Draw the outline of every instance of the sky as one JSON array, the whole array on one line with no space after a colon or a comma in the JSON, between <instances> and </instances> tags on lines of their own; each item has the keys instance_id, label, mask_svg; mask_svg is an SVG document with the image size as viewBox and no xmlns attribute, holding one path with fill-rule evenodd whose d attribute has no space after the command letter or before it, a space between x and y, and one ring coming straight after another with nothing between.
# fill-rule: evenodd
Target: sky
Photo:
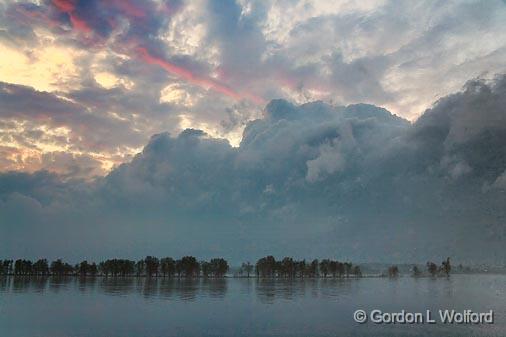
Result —
<instances>
[{"instance_id":1,"label":"sky","mask_svg":"<svg viewBox=\"0 0 506 337\"><path fill-rule=\"evenodd\" d=\"M502 248L506 237L504 210L506 179L506 77L506 3L502 1L200 1L72 0L0 1L0 238L0 255L64 255L72 258L170 253L226 256L234 260L266 253L319 256L340 256L365 260L419 260L452 253L467 261L506 261Z\"/></svg>"}]
</instances>

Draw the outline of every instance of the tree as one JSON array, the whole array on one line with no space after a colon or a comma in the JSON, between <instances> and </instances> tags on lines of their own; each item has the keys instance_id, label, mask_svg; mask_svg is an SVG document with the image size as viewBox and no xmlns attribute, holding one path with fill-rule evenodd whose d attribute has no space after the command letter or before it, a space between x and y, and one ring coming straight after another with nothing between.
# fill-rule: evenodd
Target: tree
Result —
<instances>
[{"instance_id":1,"label":"tree","mask_svg":"<svg viewBox=\"0 0 506 337\"><path fill-rule=\"evenodd\" d=\"M19 275L31 275L33 271L33 264L30 260L19 259L15 261L14 266L14 274Z\"/></svg>"},{"instance_id":2,"label":"tree","mask_svg":"<svg viewBox=\"0 0 506 337\"><path fill-rule=\"evenodd\" d=\"M338 261L331 261L329 262L328 271L332 276L334 278L336 277L338 269Z\"/></svg>"},{"instance_id":3,"label":"tree","mask_svg":"<svg viewBox=\"0 0 506 337\"><path fill-rule=\"evenodd\" d=\"M89 275L94 276L98 273L98 269L97 266L95 262L94 262L90 265L89 266L88 271Z\"/></svg>"},{"instance_id":4,"label":"tree","mask_svg":"<svg viewBox=\"0 0 506 337\"><path fill-rule=\"evenodd\" d=\"M200 264L201 268L202 276L206 278L208 278L210 275L212 271L212 268L211 263L210 263L206 261L202 261Z\"/></svg>"},{"instance_id":5,"label":"tree","mask_svg":"<svg viewBox=\"0 0 506 337\"><path fill-rule=\"evenodd\" d=\"M341 279L345 273L345 263L339 262L337 262L337 268L338 274Z\"/></svg>"},{"instance_id":6,"label":"tree","mask_svg":"<svg viewBox=\"0 0 506 337\"><path fill-rule=\"evenodd\" d=\"M161 272L164 277L166 276L173 277L175 273L175 260L169 257L165 257L167 258L162 258L160 261L160 268Z\"/></svg>"},{"instance_id":7,"label":"tree","mask_svg":"<svg viewBox=\"0 0 506 337\"><path fill-rule=\"evenodd\" d=\"M320 271L324 278L326 278L329 273L331 268L330 267L331 261L327 259L325 259L320 262Z\"/></svg>"},{"instance_id":8,"label":"tree","mask_svg":"<svg viewBox=\"0 0 506 337\"><path fill-rule=\"evenodd\" d=\"M295 263L293 259L289 257L285 257L279 264L278 272L282 275L280 276L291 278L295 276Z\"/></svg>"},{"instance_id":9,"label":"tree","mask_svg":"<svg viewBox=\"0 0 506 337\"><path fill-rule=\"evenodd\" d=\"M412 268L412 275L415 277L419 277L421 274L421 272L419 268L415 265Z\"/></svg>"},{"instance_id":10,"label":"tree","mask_svg":"<svg viewBox=\"0 0 506 337\"><path fill-rule=\"evenodd\" d=\"M245 272L248 278L250 277L250 274L253 270L253 266L249 261L247 262L242 264L241 269L244 273Z\"/></svg>"},{"instance_id":11,"label":"tree","mask_svg":"<svg viewBox=\"0 0 506 337\"><path fill-rule=\"evenodd\" d=\"M12 273L12 269L13 261L11 260L0 260L0 274L8 275Z\"/></svg>"},{"instance_id":12,"label":"tree","mask_svg":"<svg viewBox=\"0 0 506 337\"><path fill-rule=\"evenodd\" d=\"M388 276L392 278L398 277L399 275L399 271L397 266L391 266L390 268L389 266L388 272Z\"/></svg>"},{"instance_id":13,"label":"tree","mask_svg":"<svg viewBox=\"0 0 506 337\"><path fill-rule=\"evenodd\" d=\"M296 261L295 264L295 273L296 277L298 275L299 278L303 278L305 276L306 270L306 261L304 260L300 261Z\"/></svg>"},{"instance_id":14,"label":"tree","mask_svg":"<svg viewBox=\"0 0 506 337\"><path fill-rule=\"evenodd\" d=\"M306 273L308 277L317 277L318 275L318 267L319 263L317 259L315 259L307 266Z\"/></svg>"},{"instance_id":15,"label":"tree","mask_svg":"<svg viewBox=\"0 0 506 337\"><path fill-rule=\"evenodd\" d=\"M146 275L150 277L154 275L154 276L158 276L159 270L159 262L158 258L150 256L147 256L144 261L145 261L146 269Z\"/></svg>"},{"instance_id":16,"label":"tree","mask_svg":"<svg viewBox=\"0 0 506 337\"><path fill-rule=\"evenodd\" d=\"M181 259L179 265L180 270L180 274L182 274L186 277L197 277L199 274L200 269L200 265L194 256L186 256L182 258Z\"/></svg>"},{"instance_id":17,"label":"tree","mask_svg":"<svg viewBox=\"0 0 506 337\"><path fill-rule=\"evenodd\" d=\"M64 271L64 265L61 259L57 259L57 260L52 262L50 266L50 271L52 275L63 275Z\"/></svg>"},{"instance_id":18,"label":"tree","mask_svg":"<svg viewBox=\"0 0 506 337\"><path fill-rule=\"evenodd\" d=\"M82 276L86 276L90 267L87 261L82 261L78 266L78 273Z\"/></svg>"},{"instance_id":19,"label":"tree","mask_svg":"<svg viewBox=\"0 0 506 337\"><path fill-rule=\"evenodd\" d=\"M352 263L348 262L346 262L343 264L344 270L344 274L345 272L346 277L349 277L350 272L351 274L352 267Z\"/></svg>"},{"instance_id":20,"label":"tree","mask_svg":"<svg viewBox=\"0 0 506 337\"><path fill-rule=\"evenodd\" d=\"M214 277L222 277L228 272L229 268L227 261L222 258L215 258L210 260L211 270L212 273Z\"/></svg>"},{"instance_id":21,"label":"tree","mask_svg":"<svg viewBox=\"0 0 506 337\"><path fill-rule=\"evenodd\" d=\"M176 269L176 273L179 279L182 275L183 271L183 267L181 259L177 260L176 261L175 267Z\"/></svg>"},{"instance_id":22,"label":"tree","mask_svg":"<svg viewBox=\"0 0 506 337\"><path fill-rule=\"evenodd\" d=\"M145 273L146 265L144 260L140 260L135 263L135 271L137 276L140 276L144 274Z\"/></svg>"},{"instance_id":23,"label":"tree","mask_svg":"<svg viewBox=\"0 0 506 337\"><path fill-rule=\"evenodd\" d=\"M33 273L36 275L45 275L49 274L49 268L48 261L45 259L40 259L34 263L33 266Z\"/></svg>"},{"instance_id":24,"label":"tree","mask_svg":"<svg viewBox=\"0 0 506 337\"><path fill-rule=\"evenodd\" d=\"M442 262L442 271L447 275L445 276L449 276L451 270L450 259L449 257L446 259L447 260Z\"/></svg>"},{"instance_id":25,"label":"tree","mask_svg":"<svg viewBox=\"0 0 506 337\"><path fill-rule=\"evenodd\" d=\"M437 273L437 269L438 271L437 265L434 263L429 261L428 263L427 261L427 269L429 273L431 276L435 276Z\"/></svg>"},{"instance_id":26,"label":"tree","mask_svg":"<svg viewBox=\"0 0 506 337\"><path fill-rule=\"evenodd\" d=\"M256 272L258 277L273 277L276 269L276 261L274 257L272 256L268 256L258 260L256 264Z\"/></svg>"},{"instance_id":27,"label":"tree","mask_svg":"<svg viewBox=\"0 0 506 337\"><path fill-rule=\"evenodd\" d=\"M357 277L362 277L362 273L360 268L359 266L355 266L353 269L352 273Z\"/></svg>"}]
</instances>

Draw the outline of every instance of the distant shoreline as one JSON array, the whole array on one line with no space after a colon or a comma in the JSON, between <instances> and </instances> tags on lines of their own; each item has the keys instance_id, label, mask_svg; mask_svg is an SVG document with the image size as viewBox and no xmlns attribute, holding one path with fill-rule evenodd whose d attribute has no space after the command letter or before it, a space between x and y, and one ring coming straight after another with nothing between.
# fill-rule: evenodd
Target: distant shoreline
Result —
<instances>
[{"instance_id":1,"label":"distant shoreline","mask_svg":"<svg viewBox=\"0 0 506 337\"><path fill-rule=\"evenodd\" d=\"M264 277L250 276L226 275L219 277L193 276L195 277L171 277L160 275L156 276L140 275L124 275L108 276L99 274L95 275L81 275L77 274L61 275L52 274L40 275L22 275L10 273L11 274L0 274L0 278L60 278L92 279L92 278L115 279L124 279L128 278L133 279L167 279L176 280L203 279L207 280L226 279L266 280L343 280L360 279L377 278L396 279L403 278L426 279L444 279L452 276L465 275L506 275L506 272L497 272L481 272L459 273L454 273L450 276L436 275L438 276L424 275L416 276L405 274L394 277L389 277L388 275L378 274L366 274L359 276L351 275L347 277L325 277L321 276L311 277L298 277L294 278L282 277Z\"/></svg>"},{"instance_id":2,"label":"distant shoreline","mask_svg":"<svg viewBox=\"0 0 506 337\"><path fill-rule=\"evenodd\" d=\"M231 268L226 260L222 258L213 258L209 260L199 260L192 256L184 256L178 259L167 257L160 258L149 256L136 261L127 259L108 259L98 263L85 261L75 264L71 264L58 259L49 263L47 259L40 259L33 261L25 259L9 260L0 260L0 276L57 277L93 277L116 278L133 277L187 279L205 278L207 279L226 278L285 279L337 279L414 277L419 278L428 277L432 278L441 277L448 277L452 274L506 274L506 270L496 267L481 266L477 267L464 266L460 264L456 267L452 266L448 257L439 265L429 261L425 265L417 264L406 264L396 265L364 263L359 265L330 259L297 260L291 257L285 257L279 260L270 255L257 260L255 264L244 262L240 266Z\"/></svg>"}]
</instances>

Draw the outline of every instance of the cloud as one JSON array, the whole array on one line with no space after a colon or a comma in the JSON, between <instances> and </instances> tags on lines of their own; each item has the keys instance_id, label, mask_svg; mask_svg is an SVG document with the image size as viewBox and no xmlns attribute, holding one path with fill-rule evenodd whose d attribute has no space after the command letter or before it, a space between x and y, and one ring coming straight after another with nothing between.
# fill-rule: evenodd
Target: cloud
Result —
<instances>
[{"instance_id":1,"label":"cloud","mask_svg":"<svg viewBox=\"0 0 506 337\"><path fill-rule=\"evenodd\" d=\"M5 184L13 187L2 194L0 225L18 223L1 228L3 236L25 238L29 229L38 226L38 250L43 253L63 227L79 255L93 244L96 251L114 255L125 251L124 242L135 242L140 254L169 246L176 251L236 254L239 240L244 256L274 249L284 253L301 246L307 254L350 254L370 260L378 252L402 257L409 248L439 252L446 243L457 252L474 237L500 243L502 185L505 167L504 98L504 76L491 79L490 73L504 73L506 62L505 5L499 1L449 2L437 7L425 2L415 6L394 1L341 2L289 1L91 1L50 0L37 2L19 1L0 4L0 49L7 55L0 64L0 172L50 170L35 174L5 173ZM16 184L37 185L39 179L45 188L16 190ZM70 249L61 242L52 251ZM30 209L19 222L19 209ZM18 247L14 238L5 251ZM469 78L476 78L455 94ZM381 246L388 237L392 247ZM42 199L40 189L49 191ZM262 112L263 101L270 102Z\"/></svg>"},{"instance_id":2,"label":"cloud","mask_svg":"<svg viewBox=\"0 0 506 337\"><path fill-rule=\"evenodd\" d=\"M98 153L116 147L136 147L143 138L135 131L134 126L125 120L104 114L112 109L118 109L128 105L128 96L117 95L120 89L107 90L98 88L80 90L65 95L34 90L30 87L0 82L0 99L2 103L0 110L4 121L10 121L9 125L0 131L4 142L20 145L25 148L37 149L47 152L47 148L78 152L87 151ZM133 103L130 109L136 109ZM126 113L132 110L122 109ZM93 101L89 95L93 95Z\"/></svg>"},{"instance_id":3,"label":"cloud","mask_svg":"<svg viewBox=\"0 0 506 337\"><path fill-rule=\"evenodd\" d=\"M499 176L497 178L492 185L494 188L501 189L506 189L506 171Z\"/></svg>"},{"instance_id":4,"label":"cloud","mask_svg":"<svg viewBox=\"0 0 506 337\"><path fill-rule=\"evenodd\" d=\"M457 90L470 78L505 72L506 34L502 30L506 9L501 1L450 2L440 6L424 3L414 6L393 1L369 1L356 4L346 1L327 3L315 1L164 1L94 1L47 0L6 2L0 6L0 50L8 56L0 60L0 78L5 84L29 86L39 92L46 92L81 107L82 111L72 116L71 134L87 134L84 142L75 136L66 143L78 155L87 155L102 161L102 167L111 168L130 159L148 140L150 135L166 131L176 133L186 128L200 128L215 137L225 137L234 145L238 145L245 125L260 116L265 102L279 97L298 104L319 100L336 105L347 105L362 102L383 106L398 115L413 121L435 100ZM37 146L43 153L66 150L60 145L40 147L31 135L40 127L37 114L23 112L25 100L9 102L18 116L14 119L26 125L31 134L9 129L8 140L2 146ZM83 130L95 130L96 124L106 126L112 131L93 136ZM52 133L60 133L55 123L43 127ZM13 165L4 164L0 169L4 171ZM83 117L80 122L75 122L78 115Z\"/></svg>"},{"instance_id":5,"label":"cloud","mask_svg":"<svg viewBox=\"0 0 506 337\"><path fill-rule=\"evenodd\" d=\"M2 236L13 240L26 239L27 255L68 254L77 257L87 255L87 244L94 245L96 255L175 254L191 253L204 256L220 254L235 261L268 253L307 256L337 256L357 260L422 261L448 254L464 261L481 261L502 257L504 241L504 209L503 176L506 169L504 103L506 95L505 76L498 76L494 81L472 80L459 92L441 99L413 124L381 108L366 104L335 106L320 102L296 105L283 100L272 100L267 106L263 117L247 124L239 147L232 147L226 140L214 138L200 130L188 129L175 136L168 133L156 134L133 160L118 167L105 177L89 182L62 179L56 175L42 172L31 174L9 173L1 176L0 203ZM56 233L61 230L70 237L72 250L46 233ZM2 247L1 254L14 255L20 252L13 243ZM16 220L21 209L26 209L25 215ZM15 228L8 224L13 222L20 224ZM40 236L30 235L34 229Z\"/></svg>"},{"instance_id":6,"label":"cloud","mask_svg":"<svg viewBox=\"0 0 506 337\"><path fill-rule=\"evenodd\" d=\"M259 104L264 102L262 98L250 93L237 91L219 79L213 78L199 69L179 61L177 55L168 58L160 33L179 10L182 4L178 1L149 1L140 2L132 0L103 2L92 1L54 0L40 5L22 3L13 5L10 11L13 17L18 19L37 18L31 22L25 20L26 24L34 27L47 25L54 26L53 32L64 42L75 44L81 47L89 47L98 50L108 47L118 53L134 58L148 65L155 65L175 76L187 82L201 87L205 89L210 89L236 100L247 99Z\"/></svg>"}]
</instances>

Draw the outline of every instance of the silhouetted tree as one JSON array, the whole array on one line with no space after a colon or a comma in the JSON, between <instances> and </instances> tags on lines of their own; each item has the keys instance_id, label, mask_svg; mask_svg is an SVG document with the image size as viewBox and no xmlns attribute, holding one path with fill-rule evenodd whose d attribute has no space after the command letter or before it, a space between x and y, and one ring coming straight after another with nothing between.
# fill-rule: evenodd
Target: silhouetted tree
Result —
<instances>
[{"instance_id":1,"label":"silhouetted tree","mask_svg":"<svg viewBox=\"0 0 506 337\"><path fill-rule=\"evenodd\" d=\"M362 273L360 267L358 266L354 266L352 272L356 277L362 277Z\"/></svg>"},{"instance_id":2,"label":"silhouetted tree","mask_svg":"<svg viewBox=\"0 0 506 337\"><path fill-rule=\"evenodd\" d=\"M0 274L8 275L12 273L12 269L13 261L11 260L0 260Z\"/></svg>"},{"instance_id":3,"label":"silhouetted tree","mask_svg":"<svg viewBox=\"0 0 506 337\"><path fill-rule=\"evenodd\" d=\"M48 261L45 259L40 259L34 263L33 266L33 273L37 275L48 275L49 273L49 268Z\"/></svg>"},{"instance_id":4,"label":"silhouetted tree","mask_svg":"<svg viewBox=\"0 0 506 337\"><path fill-rule=\"evenodd\" d=\"M340 278L344 276L343 275L345 274L346 267L345 269L345 264L341 262L337 262L337 268L338 274Z\"/></svg>"},{"instance_id":5,"label":"silhouetted tree","mask_svg":"<svg viewBox=\"0 0 506 337\"><path fill-rule=\"evenodd\" d=\"M133 275L142 276L157 276L161 273L164 277L169 276L186 277L190 278L199 276L220 278L225 276L229 270L228 262L222 258L214 258L209 261L198 262L194 256L185 256L177 260L167 257L161 259L151 256L136 262L125 259L110 259L102 261L98 264L85 260L73 266L59 259L52 261L49 266L46 259L40 259L33 263L28 260L18 259L14 263L10 260L0 260L0 274L9 274L11 271L17 275L45 275L49 274L57 276L66 275L93 276L100 274L106 276L129 276ZM325 278L330 275L334 277L352 274L356 276L361 276L361 271L358 266L354 266L349 262L343 263L329 259L325 259L320 262L316 259L307 264L305 260L296 261L291 257L286 257L278 261L272 256L267 256L258 260L254 267L250 262L243 263L240 270L249 277L254 269L258 277L281 277L285 278L306 277L317 277L321 276ZM443 264L442 270L449 272L449 258Z\"/></svg>"},{"instance_id":6,"label":"silhouetted tree","mask_svg":"<svg viewBox=\"0 0 506 337\"><path fill-rule=\"evenodd\" d=\"M429 261L428 263L427 261L427 270L431 276L435 276L437 273L437 269L438 271L437 265L434 263Z\"/></svg>"},{"instance_id":7,"label":"silhouetted tree","mask_svg":"<svg viewBox=\"0 0 506 337\"><path fill-rule=\"evenodd\" d=\"M306 269L306 261L304 260L300 261L297 261L294 263L295 267L295 275L301 278L305 277Z\"/></svg>"},{"instance_id":8,"label":"silhouetted tree","mask_svg":"<svg viewBox=\"0 0 506 337\"><path fill-rule=\"evenodd\" d=\"M320 262L320 272L323 276L325 279L329 273L331 268L330 267L331 261L327 259L325 259Z\"/></svg>"},{"instance_id":9,"label":"silhouetted tree","mask_svg":"<svg viewBox=\"0 0 506 337\"><path fill-rule=\"evenodd\" d=\"M295 273L296 269L295 267L295 263L293 259L289 257L285 257L282 261L280 261L278 269L278 272L282 277L291 278L295 277Z\"/></svg>"},{"instance_id":10,"label":"silhouetted tree","mask_svg":"<svg viewBox=\"0 0 506 337\"><path fill-rule=\"evenodd\" d=\"M229 268L227 261L222 258L215 258L210 260L211 270L212 273L214 277L222 277L228 272Z\"/></svg>"},{"instance_id":11,"label":"silhouetted tree","mask_svg":"<svg viewBox=\"0 0 506 337\"><path fill-rule=\"evenodd\" d=\"M89 264L88 273L91 276L96 276L98 272L98 270L97 266L95 262L93 262L90 266Z\"/></svg>"},{"instance_id":12,"label":"silhouetted tree","mask_svg":"<svg viewBox=\"0 0 506 337\"><path fill-rule=\"evenodd\" d=\"M445 261L442 262L442 272L446 274L446 276L449 276L451 269L450 260L449 256Z\"/></svg>"},{"instance_id":13,"label":"silhouetted tree","mask_svg":"<svg viewBox=\"0 0 506 337\"><path fill-rule=\"evenodd\" d=\"M206 278L209 277L212 271L211 263L210 263L206 261L202 261L200 264L202 276Z\"/></svg>"},{"instance_id":14,"label":"silhouetted tree","mask_svg":"<svg viewBox=\"0 0 506 337\"><path fill-rule=\"evenodd\" d=\"M52 262L50 267L50 271L52 275L63 276L73 275L74 271L74 267L67 263L62 262L62 261L63 260L59 259L57 260Z\"/></svg>"},{"instance_id":15,"label":"silhouetted tree","mask_svg":"<svg viewBox=\"0 0 506 337\"><path fill-rule=\"evenodd\" d=\"M199 264L195 257L191 256L186 256L182 258L181 257L180 264L176 263L176 270L178 265L179 265L180 269L180 274L184 275L186 277L197 277L199 274L200 265Z\"/></svg>"},{"instance_id":16,"label":"silhouetted tree","mask_svg":"<svg viewBox=\"0 0 506 337\"><path fill-rule=\"evenodd\" d=\"M145 259L146 271L146 275L149 276L158 276L159 270L159 259L155 257L149 256L148 255Z\"/></svg>"},{"instance_id":17,"label":"silhouetted tree","mask_svg":"<svg viewBox=\"0 0 506 337\"><path fill-rule=\"evenodd\" d=\"M255 266L255 269L257 277L287 277L291 278L296 277L317 277L321 276L325 278L331 275L334 277L343 277L345 274L348 278L352 274L356 276L361 276L361 271L359 267L354 267L352 263L348 262L344 263L337 261L325 259L320 262L316 259L307 264L305 260L297 261L290 257L286 257L277 262L273 256L267 256L258 260ZM244 268L244 263L241 269L242 271Z\"/></svg>"},{"instance_id":18,"label":"silhouetted tree","mask_svg":"<svg viewBox=\"0 0 506 337\"><path fill-rule=\"evenodd\" d=\"M28 275L32 274L33 263L31 261L22 259L19 259L15 261L14 266L14 274L19 275Z\"/></svg>"},{"instance_id":19,"label":"silhouetted tree","mask_svg":"<svg viewBox=\"0 0 506 337\"><path fill-rule=\"evenodd\" d=\"M52 262L50 266L50 271L52 275L63 275L64 271L64 264L61 259L57 259L57 260Z\"/></svg>"},{"instance_id":20,"label":"silhouetted tree","mask_svg":"<svg viewBox=\"0 0 506 337\"><path fill-rule=\"evenodd\" d=\"M330 260L328 266L328 271L332 276L334 279L337 275L337 267L338 261L336 261Z\"/></svg>"},{"instance_id":21,"label":"silhouetted tree","mask_svg":"<svg viewBox=\"0 0 506 337\"><path fill-rule=\"evenodd\" d=\"M89 265L87 261L82 261L79 265L77 269L79 274L82 276L86 276L89 270Z\"/></svg>"},{"instance_id":22,"label":"silhouetted tree","mask_svg":"<svg viewBox=\"0 0 506 337\"><path fill-rule=\"evenodd\" d=\"M123 259L108 259L108 260L100 262L98 268L103 275L107 277L110 275L115 276L129 276L134 274L136 265L134 261ZM90 268L86 262L86 268Z\"/></svg>"},{"instance_id":23,"label":"silhouetted tree","mask_svg":"<svg viewBox=\"0 0 506 337\"><path fill-rule=\"evenodd\" d=\"M248 262L242 264L241 269L246 274L249 279L251 272L252 272L254 268L252 264L248 261Z\"/></svg>"},{"instance_id":24,"label":"silhouetted tree","mask_svg":"<svg viewBox=\"0 0 506 337\"><path fill-rule=\"evenodd\" d=\"M98 273L98 269L96 264L94 262L90 264L86 261L83 261L75 268L77 273L81 276L94 276ZM114 267L118 269L120 268L116 267ZM112 272L110 271L108 270L108 272ZM116 260L119 261L121 260ZM125 268L124 266L123 269Z\"/></svg>"},{"instance_id":25,"label":"silhouetted tree","mask_svg":"<svg viewBox=\"0 0 506 337\"><path fill-rule=\"evenodd\" d=\"M399 275L399 270L397 266L391 266L390 268L389 266L388 272L388 276L393 278L394 277L398 277Z\"/></svg>"},{"instance_id":26,"label":"silhouetted tree","mask_svg":"<svg viewBox=\"0 0 506 337\"><path fill-rule=\"evenodd\" d=\"M258 260L256 264L256 272L258 277L273 277L275 273L276 265L276 261L274 257L272 256L268 256Z\"/></svg>"},{"instance_id":27,"label":"silhouetted tree","mask_svg":"<svg viewBox=\"0 0 506 337\"><path fill-rule=\"evenodd\" d=\"M160 261L160 270L163 276L166 277L166 276L173 277L175 273L176 269L176 265L175 260L169 257L165 257L167 258L162 258Z\"/></svg>"},{"instance_id":28,"label":"silhouetted tree","mask_svg":"<svg viewBox=\"0 0 506 337\"><path fill-rule=\"evenodd\" d=\"M183 270L182 260L181 259L177 259L179 260L176 260L175 267L177 276L180 277L182 276Z\"/></svg>"},{"instance_id":29,"label":"silhouetted tree","mask_svg":"<svg viewBox=\"0 0 506 337\"><path fill-rule=\"evenodd\" d=\"M144 274L146 269L146 265L144 260L140 260L135 263L135 272L137 276L145 275Z\"/></svg>"},{"instance_id":30,"label":"silhouetted tree","mask_svg":"<svg viewBox=\"0 0 506 337\"><path fill-rule=\"evenodd\" d=\"M315 259L308 265L307 272L307 276L310 277L317 277L318 275L318 267L319 263L317 259Z\"/></svg>"}]
</instances>

